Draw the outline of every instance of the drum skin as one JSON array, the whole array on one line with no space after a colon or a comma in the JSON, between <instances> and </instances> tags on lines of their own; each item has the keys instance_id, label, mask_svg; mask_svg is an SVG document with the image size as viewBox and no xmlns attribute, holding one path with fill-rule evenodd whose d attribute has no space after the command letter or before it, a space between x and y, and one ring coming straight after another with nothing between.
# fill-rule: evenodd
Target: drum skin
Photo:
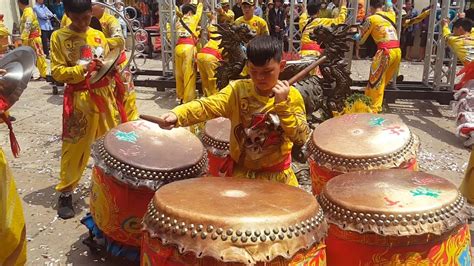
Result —
<instances>
[{"instance_id":1,"label":"drum skin","mask_svg":"<svg viewBox=\"0 0 474 266\"><path fill-rule=\"evenodd\" d=\"M180 181L164 186L158 190L149 205L145 216L141 252L141 265L166 265L170 266L193 265L293 265L326 265L326 257L324 239L326 232L326 225L323 214L314 197L300 189L275 182L242 178L233 178L206 177Z\"/></svg>"},{"instance_id":2,"label":"drum skin","mask_svg":"<svg viewBox=\"0 0 474 266\"><path fill-rule=\"evenodd\" d=\"M394 169L353 172L337 176L329 181L320 196L319 201L327 216L330 226L327 239L327 265L471 265L471 244L469 226L466 221L469 216L466 201L457 190L456 186L446 179L426 173Z\"/></svg>"},{"instance_id":3,"label":"drum skin","mask_svg":"<svg viewBox=\"0 0 474 266\"><path fill-rule=\"evenodd\" d=\"M310 155L308 159L312 182L312 190L314 195L319 195L328 181L334 177L347 172L377 169L401 169L418 170L417 155L419 147L418 137L411 132L398 116L394 115L364 114L348 114L333 118L324 122L315 129L309 144Z\"/></svg>"}]
</instances>

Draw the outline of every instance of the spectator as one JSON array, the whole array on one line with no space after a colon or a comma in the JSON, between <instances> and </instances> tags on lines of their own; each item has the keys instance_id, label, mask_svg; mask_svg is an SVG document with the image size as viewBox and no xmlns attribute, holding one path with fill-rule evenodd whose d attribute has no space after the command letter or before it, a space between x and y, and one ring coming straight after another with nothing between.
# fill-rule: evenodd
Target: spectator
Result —
<instances>
[{"instance_id":1,"label":"spectator","mask_svg":"<svg viewBox=\"0 0 474 266\"><path fill-rule=\"evenodd\" d=\"M33 9L40 25L41 31L41 37L44 54L48 57L49 57L49 47L51 35L53 31L53 27L51 21L51 20L54 16L54 15L44 4L44 0L37 0Z\"/></svg>"},{"instance_id":2,"label":"spectator","mask_svg":"<svg viewBox=\"0 0 474 266\"><path fill-rule=\"evenodd\" d=\"M221 0L220 3L220 7L219 5L216 9L217 13L217 22L220 24L227 23L231 24L234 22L234 18L235 16L232 10L230 10L230 7L229 0Z\"/></svg>"},{"instance_id":3,"label":"spectator","mask_svg":"<svg viewBox=\"0 0 474 266\"><path fill-rule=\"evenodd\" d=\"M339 6L339 2L341 1L337 0L334 0L330 3L332 6L330 10L331 12L331 17L333 18L337 18L339 14L340 11ZM329 5L328 6L329 8Z\"/></svg>"},{"instance_id":4,"label":"spectator","mask_svg":"<svg viewBox=\"0 0 474 266\"><path fill-rule=\"evenodd\" d=\"M330 10L328 10L326 2L321 2L320 9L317 17L320 18L332 18L332 15Z\"/></svg>"},{"instance_id":5,"label":"spectator","mask_svg":"<svg viewBox=\"0 0 474 266\"><path fill-rule=\"evenodd\" d=\"M234 14L234 19L236 20L241 17L243 16L242 5L241 7L242 3L242 0L236 0L236 2L234 6L233 5L232 10Z\"/></svg>"},{"instance_id":6,"label":"spectator","mask_svg":"<svg viewBox=\"0 0 474 266\"><path fill-rule=\"evenodd\" d=\"M275 37L279 39L279 40L283 40L283 37L285 29L285 12L282 7L282 3L281 0L275 0L274 7L274 8L269 11L268 20L270 29L270 35Z\"/></svg>"},{"instance_id":7,"label":"spectator","mask_svg":"<svg viewBox=\"0 0 474 266\"><path fill-rule=\"evenodd\" d=\"M64 7L62 1L63 0L55 0L55 1L52 6L52 11L60 22L64 14Z\"/></svg>"},{"instance_id":8,"label":"spectator","mask_svg":"<svg viewBox=\"0 0 474 266\"><path fill-rule=\"evenodd\" d=\"M0 57L8 51L9 42L9 38L10 34L8 29L5 25L3 19L4 15L2 14L0 14Z\"/></svg>"},{"instance_id":9,"label":"spectator","mask_svg":"<svg viewBox=\"0 0 474 266\"><path fill-rule=\"evenodd\" d=\"M125 40L127 39L127 25L125 21L122 17L117 14L115 14L115 16L118 20L122 30L122 34ZM121 0L117 0L114 5L115 9L124 17L126 16L125 11L124 5L122 1Z\"/></svg>"},{"instance_id":10,"label":"spectator","mask_svg":"<svg viewBox=\"0 0 474 266\"><path fill-rule=\"evenodd\" d=\"M363 0L359 0L358 3L358 11L356 21L358 24L362 24L364 22L366 14L365 5L365 1ZM359 42L355 42L355 57L356 59L360 59L360 46Z\"/></svg>"},{"instance_id":11,"label":"spectator","mask_svg":"<svg viewBox=\"0 0 474 266\"><path fill-rule=\"evenodd\" d=\"M145 27L150 26L150 12L149 8L147 4L144 0L139 0L136 7L140 12L141 14L141 22L144 28Z\"/></svg>"},{"instance_id":12,"label":"spectator","mask_svg":"<svg viewBox=\"0 0 474 266\"><path fill-rule=\"evenodd\" d=\"M414 42L415 37L414 34L414 30L415 32L417 26L416 25L412 25L405 28L402 34L402 53L404 56L405 60L410 61L412 60L411 55L412 49ZM412 2L409 0L405 2L404 12L405 10L406 14L406 19L411 19L417 17L419 14L417 10L413 8Z\"/></svg>"},{"instance_id":13,"label":"spectator","mask_svg":"<svg viewBox=\"0 0 474 266\"><path fill-rule=\"evenodd\" d=\"M268 22L269 15L270 9L271 11L274 7L274 5L273 0L269 0L267 4L266 11L265 10L265 15L264 19Z\"/></svg>"},{"instance_id":14,"label":"spectator","mask_svg":"<svg viewBox=\"0 0 474 266\"><path fill-rule=\"evenodd\" d=\"M426 51L427 39L429 23L429 17L426 17L421 23L420 41L420 45L419 56L418 61L422 61L424 59ZM426 10L430 9L430 6L429 6L425 8L421 11L423 12Z\"/></svg>"}]
</instances>

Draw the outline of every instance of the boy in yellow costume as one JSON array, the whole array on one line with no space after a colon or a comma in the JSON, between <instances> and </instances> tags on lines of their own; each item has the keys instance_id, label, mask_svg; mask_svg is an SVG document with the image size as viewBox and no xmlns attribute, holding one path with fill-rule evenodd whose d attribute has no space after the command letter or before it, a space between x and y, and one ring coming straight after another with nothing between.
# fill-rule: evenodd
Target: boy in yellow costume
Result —
<instances>
[{"instance_id":1,"label":"boy in yellow costume","mask_svg":"<svg viewBox=\"0 0 474 266\"><path fill-rule=\"evenodd\" d=\"M217 29L213 24L215 24L216 20L214 15L212 15L211 20L211 24L208 28L209 40L205 46L201 49L197 55L197 64L201 79L202 83L202 89L206 97L210 96L217 93L217 85L215 75L215 70L219 65L219 61L223 60L221 55L222 49L219 49L220 40L212 40L220 35L216 33Z\"/></svg>"},{"instance_id":2,"label":"boy in yellow costume","mask_svg":"<svg viewBox=\"0 0 474 266\"><path fill-rule=\"evenodd\" d=\"M216 9L216 10L218 13L217 18L217 22L220 24L226 23L231 24L234 22L234 18L235 16L233 12L230 8L230 5L229 0L222 0L220 3L221 7Z\"/></svg>"},{"instance_id":3,"label":"boy in yellow costume","mask_svg":"<svg viewBox=\"0 0 474 266\"><path fill-rule=\"evenodd\" d=\"M120 24L117 18L105 12L105 7L96 3L92 8L93 16L100 20L102 31L107 39L110 49L121 49L122 51L118 63L121 68L125 67L128 62L126 57L125 48L125 42ZM128 69L123 72L123 78L119 80L116 80L116 84L121 84L118 86L124 86L125 90L124 102L124 106L127 116L128 121L137 120L139 115L136 105L136 94L134 87L131 73ZM96 2L104 3L104 0L100 0Z\"/></svg>"},{"instance_id":4,"label":"boy in yellow costume","mask_svg":"<svg viewBox=\"0 0 474 266\"><path fill-rule=\"evenodd\" d=\"M71 24L71 20L69 18L66 14L64 14L61 20L60 24L60 28L63 28L69 26Z\"/></svg>"},{"instance_id":5,"label":"boy in yellow costume","mask_svg":"<svg viewBox=\"0 0 474 266\"><path fill-rule=\"evenodd\" d=\"M18 0L19 6L23 13L20 20L20 28L22 45L26 45L30 47L35 51L37 58L36 65L38 69L40 74L40 78L45 79L47 74L47 68L46 57L44 53L41 38L41 31L39 23L33 10L29 5L29 0Z\"/></svg>"},{"instance_id":6,"label":"boy in yellow costume","mask_svg":"<svg viewBox=\"0 0 474 266\"><path fill-rule=\"evenodd\" d=\"M0 14L0 56L8 51L9 42L9 38L10 34L8 28L5 26L3 18L5 16L2 14Z\"/></svg>"},{"instance_id":7,"label":"boy in yellow costume","mask_svg":"<svg viewBox=\"0 0 474 266\"><path fill-rule=\"evenodd\" d=\"M360 44L363 44L370 35L372 36L379 49L373 59L370 70L370 74L368 84L364 94L372 99L372 109L376 112L382 111L382 107L385 88L398 71L401 59L401 54L400 45L397 32L395 25L396 17L391 0L386 2L387 11L383 11L383 0L370 0L370 11L372 15L368 17L362 27L360 35L357 35L356 40L361 36Z\"/></svg>"},{"instance_id":8,"label":"boy in yellow costume","mask_svg":"<svg viewBox=\"0 0 474 266\"><path fill-rule=\"evenodd\" d=\"M282 58L282 42L270 36L259 36L250 41L247 47L248 67L251 79L233 81L226 87L216 94L206 98L202 98L177 107L161 117L165 122L160 125L164 128L182 127L191 125L218 117L225 117L231 120L230 155L221 167L220 171L228 176L264 179L272 180L296 186L298 182L291 167L291 150L293 145L303 145L309 136L310 130L307 123L303 99L297 89L289 86L288 82L278 80L279 73L284 69L286 63Z\"/></svg>"},{"instance_id":9,"label":"boy in yellow costume","mask_svg":"<svg viewBox=\"0 0 474 266\"><path fill-rule=\"evenodd\" d=\"M116 88L113 78L107 76L93 84L88 83L92 72L98 70L102 65L101 59L105 57L109 51L108 41L102 32L89 28L92 15L92 6L90 0L64 0L65 12L72 22L70 25L54 32L51 39L51 55L52 76L56 80L67 84L64 94L63 113L62 155L61 160L60 182L55 189L61 193L58 202L58 215L64 219L72 218L75 214L72 204L72 192L77 185L87 164L90 157L90 147L93 142L104 134L110 129L118 125L126 116L122 110Z\"/></svg>"},{"instance_id":10,"label":"boy in yellow costume","mask_svg":"<svg viewBox=\"0 0 474 266\"><path fill-rule=\"evenodd\" d=\"M0 149L0 238L1 242L0 253L0 265L25 265L27 260L26 239L26 229L21 201L16 189L15 183L4 153L2 149ZM6 70L0 68L0 77L6 74Z\"/></svg>"},{"instance_id":11,"label":"boy in yellow costume","mask_svg":"<svg viewBox=\"0 0 474 266\"><path fill-rule=\"evenodd\" d=\"M197 31L201 18L203 7L202 0L199 0L196 9L193 5L187 4L183 5L181 9L183 16L176 20L176 25L177 43L175 49L175 62L174 66L175 70L176 88L177 100L182 103L182 102L186 103L196 98L196 69L194 63L196 52L196 46L199 35Z\"/></svg>"},{"instance_id":12,"label":"boy in yellow costume","mask_svg":"<svg viewBox=\"0 0 474 266\"><path fill-rule=\"evenodd\" d=\"M301 45L300 56L319 56L321 53L321 49L318 44L310 39L310 35L316 27L321 26L329 27L333 24L340 24L345 22L347 14L346 1L342 0L341 3L341 10L336 18L321 18L317 17L321 4L316 4L312 3L307 6L307 12L302 13L299 20L299 28L302 33L301 40Z\"/></svg>"},{"instance_id":13,"label":"boy in yellow costume","mask_svg":"<svg viewBox=\"0 0 474 266\"><path fill-rule=\"evenodd\" d=\"M269 35L269 29L267 24L265 20L259 17L254 15L255 5L254 0L244 0L241 5L243 13L243 16L238 18L235 22L236 25L244 24L248 25L250 29L254 31L256 34L256 36Z\"/></svg>"}]
</instances>

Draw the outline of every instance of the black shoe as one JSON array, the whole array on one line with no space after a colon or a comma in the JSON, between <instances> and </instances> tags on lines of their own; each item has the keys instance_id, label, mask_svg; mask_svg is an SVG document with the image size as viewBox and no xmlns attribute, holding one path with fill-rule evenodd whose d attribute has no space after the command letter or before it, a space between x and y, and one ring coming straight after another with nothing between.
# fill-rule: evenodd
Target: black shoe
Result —
<instances>
[{"instance_id":1,"label":"black shoe","mask_svg":"<svg viewBox=\"0 0 474 266\"><path fill-rule=\"evenodd\" d=\"M12 121L16 121L16 118L13 116L9 116L9 120Z\"/></svg>"},{"instance_id":2,"label":"black shoe","mask_svg":"<svg viewBox=\"0 0 474 266\"><path fill-rule=\"evenodd\" d=\"M76 215L75 214L72 203L72 195L70 194L68 195L62 194L59 196L58 203L58 209L57 213L60 218L64 219L68 219L72 218Z\"/></svg>"}]
</instances>

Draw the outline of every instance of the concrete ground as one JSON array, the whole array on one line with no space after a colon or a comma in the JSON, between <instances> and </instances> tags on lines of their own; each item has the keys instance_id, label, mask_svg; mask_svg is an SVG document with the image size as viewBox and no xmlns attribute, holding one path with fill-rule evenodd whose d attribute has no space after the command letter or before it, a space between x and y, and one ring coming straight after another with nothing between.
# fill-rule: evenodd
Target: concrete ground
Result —
<instances>
[{"instance_id":1,"label":"concrete ground","mask_svg":"<svg viewBox=\"0 0 474 266\"><path fill-rule=\"evenodd\" d=\"M20 158L14 160L9 149L6 126L0 127L0 143L8 157L23 205L27 225L28 251L28 265L129 265L128 262L111 258L102 252L93 253L81 242L87 235L87 229L78 221L88 212L88 189L90 185L90 171L92 164L91 160L78 189L74 193L74 204L77 214L75 218L65 221L57 218L56 213L57 194L54 187L58 180L61 145L60 137L61 133L62 95L53 95L50 85L45 82L31 82L20 100L10 112L18 119L14 124L15 132L22 149ZM441 106L434 102L400 100L386 108L388 112L400 115L405 122L420 138L422 143L419 158L421 170L448 178L459 185L468 160L469 152L453 132L455 127L450 106ZM146 114L159 115L175 105L174 91L157 92L151 88L137 88L138 95L137 104L140 112ZM400 69L406 80L421 80L422 66L408 63L404 63ZM353 75L355 79L368 79L368 61L356 61L353 65ZM155 69L159 62L147 61L146 66Z\"/></svg>"}]
</instances>

